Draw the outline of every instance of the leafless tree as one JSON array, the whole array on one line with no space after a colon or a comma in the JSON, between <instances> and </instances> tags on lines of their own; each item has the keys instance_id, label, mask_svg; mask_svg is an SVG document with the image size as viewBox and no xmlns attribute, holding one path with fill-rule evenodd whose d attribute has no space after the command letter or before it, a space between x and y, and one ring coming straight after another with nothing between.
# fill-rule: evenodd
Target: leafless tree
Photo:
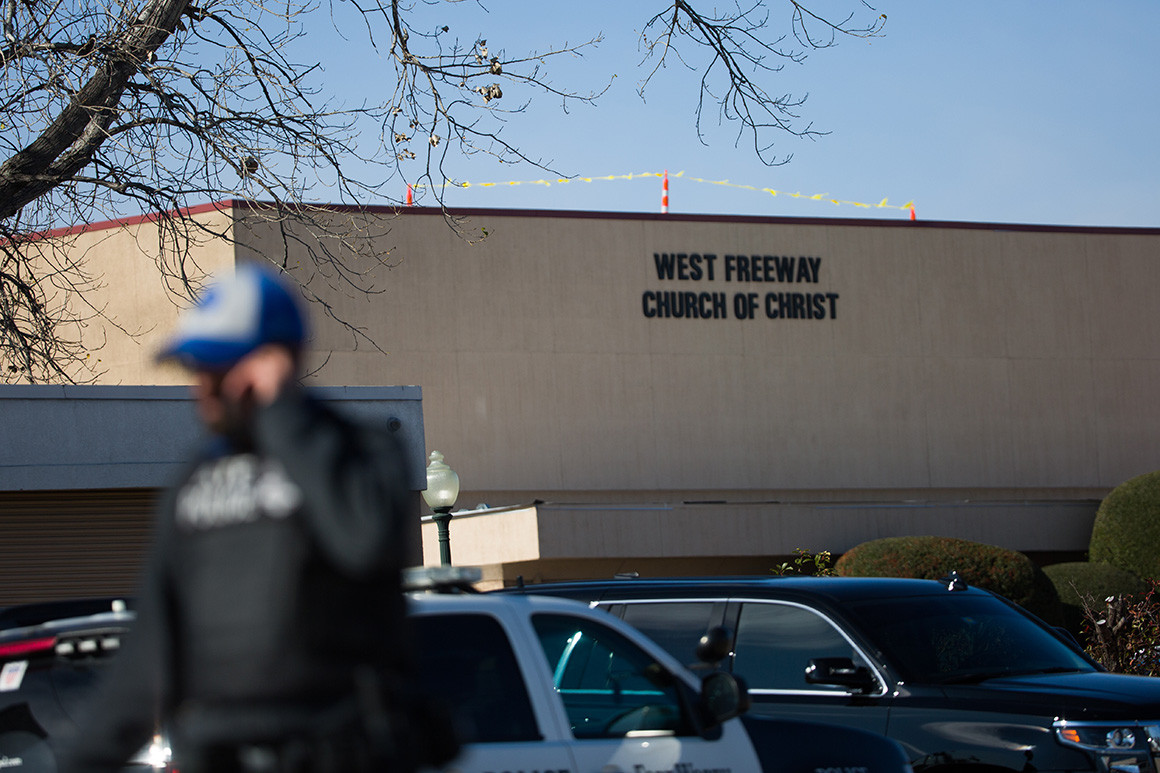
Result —
<instances>
[{"instance_id":1,"label":"leafless tree","mask_svg":"<svg viewBox=\"0 0 1160 773\"><path fill-rule=\"evenodd\" d=\"M12 0L0 0L0 46L0 379L25 382L92 380L100 373L87 362L93 346L87 327L115 324L90 298L103 276L72 248L76 228L95 221L132 215L156 219L158 277L179 300L196 292L205 275L192 261L190 246L206 239L233 239L233 227L215 228L188 214L191 207L221 200L244 201L246 217L277 224L284 249L262 257L280 264L305 244L312 256L315 281L344 286L352 293L377 292L362 268L385 260L357 207L396 203L407 182L438 192L452 177L449 164L461 154L485 153L549 167L518 134L518 119L535 94L567 107L599 98L605 85L586 90L556 86L547 73L554 60L590 54L601 37L543 48L520 40L462 40L449 32L461 0ZM771 163L769 130L811 135L813 127L796 123L802 100L769 92L766 78L812 49L830 46L838 37L879 35L885 18L859 0L845 0L854 10L831 19L796 0L758 0L707 16L690 0L659 0L641 38L646 87L658 69L678 60L701 79L696 109L698 132L708 104L752 136L758 156ZM341 26L351 46L372 46L389 66L369 82L365 101L355 105L336 102L307 46L313 24ZM311 206L307 197L320 190L338 207Z\"/></svg>"},{"instance_id":2,"label":"leafless tree","mask_svg":"<svg viewBox=\"0 0 1160 773\"><path fill-rule=\"evenodd\" d=\"M807 137L822 134L809 122L801 126L799 110L804 104L805 96L770 92L765 84L767 77L781 71L787 63L802 64L809 50L833 47L841 36L874 37L882 33L887 17L883 14L857 15L853 11L839 18L816 13L808 3L786 0L790 13L786 33L771 35L770 3L753 0L746 6L735 5L731 10L703 14L696 8L703 3L674 0L667 8L649 19L642 33L642 45L652 66L639 89L642 98L651 79L673 57L701 78L695 111L697 135L704 141L702 130L706 105L715 105L719 118L737 124L739 139L748 133L758 158L771 165L788 162L789 155L773 155L769 130ZM873 8L863 1L862 8L873 13ZM685 60L685 53L691 50L693 59Z\"/></svg>"}]
</instances>

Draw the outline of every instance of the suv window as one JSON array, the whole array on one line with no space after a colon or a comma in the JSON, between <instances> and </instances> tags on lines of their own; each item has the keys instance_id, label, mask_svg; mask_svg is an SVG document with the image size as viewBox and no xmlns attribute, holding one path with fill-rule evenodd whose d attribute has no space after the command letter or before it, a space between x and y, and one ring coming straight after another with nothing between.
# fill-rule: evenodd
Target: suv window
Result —
<instances>
[{"instance_id":1,"label":"suv window","mask_svg":"<svg viewBox=\"0 0 1160 773\"><path fill-rule=\"evenodd\" d=\"M876 645L891 655L897 667L908 681L919 683L969 683L1009 674L1044 672L1091 671L1092 666L1082 655L1024 615L1014 613L1003 601L992 597L920 597L851 603L846 607Z\"/></svg>"},{"instance_id":2,"label":"suv window","mask_svg":"<svg viewBox=\"0 0 1160 773\"><path fill-rule=\"evenodd\" d=\"M563 615L539 614L533 616L532 622L553 673L553 682L567 712L575 738L615 738L641 731L686 735L692 734L692 729L683 712L677 679L645 652L613 630L589 620Z\"/></svg>"},{"instance_id":3,"label":"suv window","mask_svg":"<svg viewBox=\"0 0 1160 773\"><path fill-rule=\"evenodd\" d=\"M699 639L710 627L720 624L722 603L697 602L630 603L625 605L622 619L639 630L683 663L697 663L696 646Z\"/></svg>"},{"instance_id":4,"label":"suv window","mask_svg":"<svg viewBox=\"0 0 1160 773\"><path fill-rule=\"evenodd\" d=\"M418 666L424 688L445 702L455 712L462 741L474 743L533 741L541 739L525 683L505 632L497 620L488 615L466 613L462 614L420 615L411 618L417 641Z\"/></svg>"},{"instance_id":5,"label":"suv window","mask_svg":"<svg viewBox=\"0 0 1160 773\"><path fill-rule=\"evenodd\" d=\"M749 602L742 605L737 625L733 671L744 676L751 688L757 690L776 690L846 692L840 687L810 684L805 681L805 672L810 659L824 657L845 657L853 659L856 665L866 665L865 661L851 644L828 619L805 607L775 602Z\"/></svg>"}]
</instances>

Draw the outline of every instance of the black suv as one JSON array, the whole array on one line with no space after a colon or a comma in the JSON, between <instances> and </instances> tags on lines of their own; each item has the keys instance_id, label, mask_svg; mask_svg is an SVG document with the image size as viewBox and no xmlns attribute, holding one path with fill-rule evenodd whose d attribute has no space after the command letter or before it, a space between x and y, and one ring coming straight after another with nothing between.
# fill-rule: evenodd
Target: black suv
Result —
<instances>
[{"instance_id":1,"label":"black suv","mask_svg":"<svg viewBox=\"0 0 1160 773\"><path fill-rule=\"evenodd\" d=\"M686 663L708 629L722 625L729 633L727 668L746 679L753 702L752 713L842 724L881 733L901 743L918 773L1036 773L1086 771L1105 773L1157 773L1160 768L1160 679L1108 673L1088 658L1071 638L998 595L967 585L953 576L942 582L929 580L809 577L623 579L536 585L502 591L565 596L589 602L632 624Z\"/></svg>"},{"instance_id":2,"label":"black suv","mask_svg":"<svg viewBox=\"0 0 1160 773\"><path fill-rule=\"evenodd\" d=\"M76 730L75 713L118 647L134 616L128 601L116 599L85 599L16 606L0 609L0 770L55 771L56 765L54 750L57 744L68 740ZM168 770L169 759L164 740L159 737L132 762L130 770Z\"/></svg>"}]
</instances>

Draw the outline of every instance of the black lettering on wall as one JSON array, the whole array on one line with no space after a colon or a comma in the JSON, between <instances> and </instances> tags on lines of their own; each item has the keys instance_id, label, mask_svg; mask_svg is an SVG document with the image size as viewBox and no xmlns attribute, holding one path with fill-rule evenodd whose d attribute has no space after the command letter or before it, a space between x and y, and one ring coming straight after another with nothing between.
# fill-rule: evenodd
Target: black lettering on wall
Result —
<instances>
[{"instance_id":1,"label":"black lettering on wall","mask_svg":"<svg viewBox=\"0 0 1160 773\"><path fill-rule=\"evenodd\" d=\"M727 319L725 293L720 292L662 291L645 291L642 295L642 311L645 318L688 319Z\"/></svg>"},{"instance_id":2,"label":"black lettering on wall","mask_svg":"<svg viewBox=\"0 0 1160 773\"><path fill-rule=\"evenodd\" d=\"M793 275L794 259L790 257L781 256L777 258L777 269L778 281L784 283L791 282Z\"/></svg>"},{"instance_id":3,"label":"black lettering on wall","mask_svg":"<svg viewBox=\"0 0 1160 773\"><path fill-rule=\"evenodd\" d=\"M719 281L750 284L819 284L822 258L813 256L755 255L725 254L721 263L717 264L718 255L713 253L678 252L666 253L653 253L654 268L660 281L711 283ZM767 319L808 320L837 319L837 292L771 292L762 294L743 291L733 293L732 317L739 320L755 319L761 310ZM727 292L710 292L645 290L641 297L642 315L649 319L729 319Z\"/></svg>"},{"instance_id":4,"label":"black lettering on wall","mask_svg":"<svg viewBox=\"0 0 1160 773\"><path fill-rule=\"evenodd\" d=\"M657 278L661 280L669 279L673 279L674 274L675 262L674 256L668 253L654 253L654 262L656 266L657 274Z\"/></svg>"}]
</instances>

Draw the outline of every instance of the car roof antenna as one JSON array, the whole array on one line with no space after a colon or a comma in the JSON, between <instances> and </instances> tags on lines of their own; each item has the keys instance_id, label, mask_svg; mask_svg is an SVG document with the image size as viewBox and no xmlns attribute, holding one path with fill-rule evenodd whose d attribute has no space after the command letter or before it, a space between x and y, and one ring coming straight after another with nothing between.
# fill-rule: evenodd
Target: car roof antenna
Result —
<instances>
[{"instance_id":1,"label":"car roof antenna","mask_svg":"<svg viewBox=\"0 0 1160 773\"><path fill-rule=\"evenodd\" d=\"M946 576L939 579L946 587L948 591L964 591L968 589L968 584L957 572L953 570Z\"/></svg>"}]
</instances>

